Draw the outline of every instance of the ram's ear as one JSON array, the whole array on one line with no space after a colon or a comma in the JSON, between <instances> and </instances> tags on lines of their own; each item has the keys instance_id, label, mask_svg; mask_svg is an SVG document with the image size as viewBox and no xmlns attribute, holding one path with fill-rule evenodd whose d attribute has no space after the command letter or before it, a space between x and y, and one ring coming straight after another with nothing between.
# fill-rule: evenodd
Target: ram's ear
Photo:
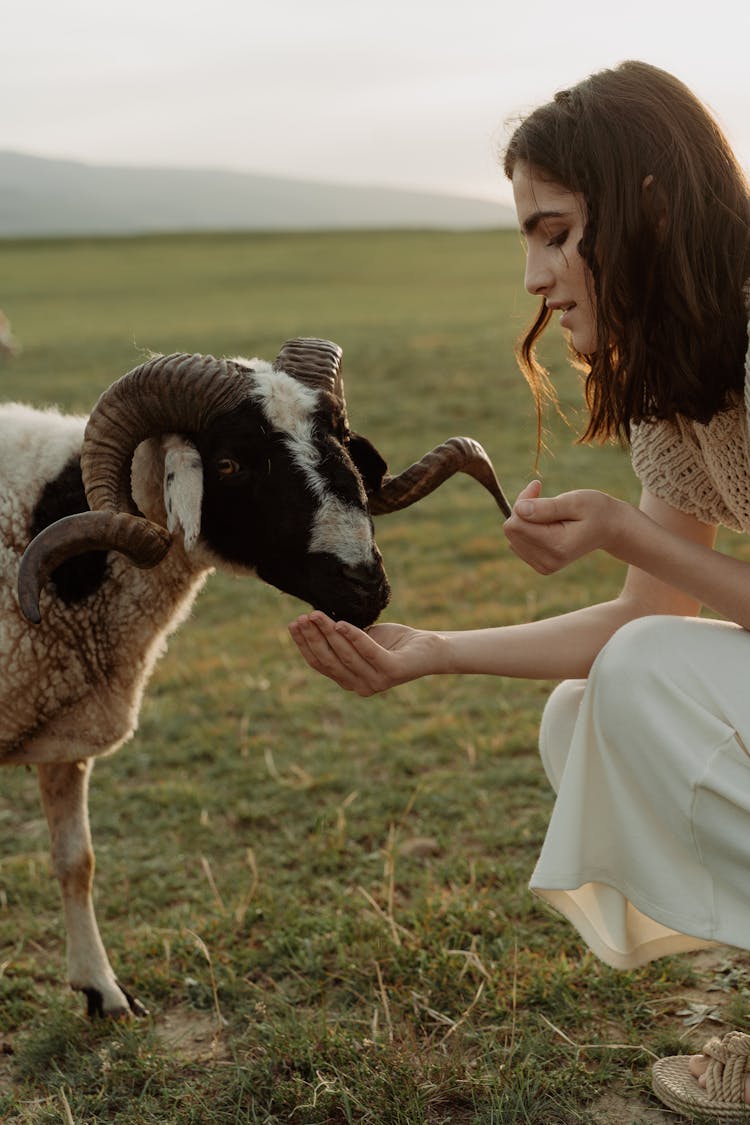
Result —
<instances>
[{"instance_id":1,"label":"ram's ear","mask_svg":"<svg viewBox=\"0 0 750 1125\"><path fill-rule=\"evenodd\" d=\"M200 533L203 486L203 469L201 457L195 445L180 435L170 434L161 439L164 452L164 501L167 513L167 528L173 535L179 528L182 532L186 550L191 550L195 545Z\"/></svg>"},{"instance_id":2,"label":"ram's ear","mask_svg":"<svg viewBox=\"0 0 750 1125\"><path fill-rule=\"evenodd\" d=\"M369 440L357 433L351 432L348 447L349 453L363 480L366 492L370 493L380 488L383 478L387 471L387 463Z\"/></svg>"}]
</instances>

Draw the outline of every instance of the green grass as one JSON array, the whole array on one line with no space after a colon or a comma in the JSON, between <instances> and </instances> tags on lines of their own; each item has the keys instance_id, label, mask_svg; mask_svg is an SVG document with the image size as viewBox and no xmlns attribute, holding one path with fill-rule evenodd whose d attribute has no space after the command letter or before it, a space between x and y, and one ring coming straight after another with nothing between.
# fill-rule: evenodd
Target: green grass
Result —
<instances>
[{"instance_id":1,"label":"green grass","mask_svg":"<svg viewBox=\"0 0 750 1125\"><path fill-rule=\"evenodd\" d=\"M300 604L258 583L215 576L150 682L136 740L95 769L91 800L100 924L117 972L151 1009L152 1017L131 1026L89 1024L64 984L64 935L33 773L6 771L0 812L5 846L0 862L0 1033L14 1053L0 1058L0 1121L17 1122L374 1123L559 1123L598 1121L596 1105L613 1084L637 1119L654 1104L648 1093L649 1051L684 1049L683 997L708 979L690 958L664 960L632 974L617 973L593 959L571 928L546 910L526 889L553 802L536 753L537 723L550 685L475 677L426 679L370 701L351 697L306 669L285 631ZM287 337L325 335L343 345L350 419L398 469L450 434L469 433L485 444L511 497L534 475L535 418L529 394L515 367L511 348L533 305L523 293L521 247L510 233L235 235L0 244L4 304L24 352L0 371L4 396L86 411L103 388L152 349L272 356ZM614 594L623 574L607 557L590 557L551 580L534 575L507 550L492 502L473 481L455 479L413 511L378 520L378 538L395 592L386 617L427 626L472 627L540 617ZM548 493L591 483L633 500L638 492L622 451L574 446L580 387L552 344L548 358L573 425L554 418L541 470ZM731 993L731 1018L747 1016L745 977Z\"/></svg>"}]
</instances>

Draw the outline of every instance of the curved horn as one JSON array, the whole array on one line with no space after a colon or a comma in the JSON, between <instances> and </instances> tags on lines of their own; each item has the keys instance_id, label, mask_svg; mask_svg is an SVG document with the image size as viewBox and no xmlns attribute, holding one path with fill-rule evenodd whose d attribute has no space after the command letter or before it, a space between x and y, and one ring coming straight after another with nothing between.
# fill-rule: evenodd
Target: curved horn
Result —
<instances>
[{"instance_id":1,"label":"curved horn","mask_svg":"<svg viewBox=\"0 0 750 1125\"><path fill-rule=\"evenodd\" d=\"M102 394L87 423L81 457L81 470L90 509L123 512L136 512L130 494L130 466L133 453L143 439L168 431L191 433L203 429L218 415L240 404L246 397L246 370L230 361L207 355L177 353L167 356L157 356L133 369L115 382Z\"/></svg>"},{"instance_id":2,"label":"curved horn","mask_svg":"<svg viewBox=\"0 0 750 1125\"><path fill-rule=\"evenodd\" d=\"M91 511L71 516L46 529L32 542L22 558L18 582L22 609L30 620L39 621L38 599L41 588L54 569L68 559L90 550L115 550L127 556L136 566L154 567L168 551L171 539L165 529L137 514L130 493L130 470L132 455L142 440L166 431L191 432L204 428L219 414L239 405L246 396L247 370L229 361L210 356L179 354L157 356L128 372L103 392L87 423L81 455L83 483Z\"/></svg>"},{"instance_id":3,"label":"curved horn","mask_svg":"<svg viewBox=\"0 0 750 1125\"><path fill-rule=\"evenodd\" d=\"M140 567L156 566L168 549L171 537L168 532L144 519L139 519L128 514L105 512L90 512L66 517L49 526L36 536L25 552L20 565L18 579L18 596L22 611L28 620L37 625L41 620L39 600L41 590L54 570L69 558L93 550L118 550Z\"/></svg>"},{"instance_id":4,"label":"curved horn","mask_svg":"<svg viewBox=\"0 0 750 1125\"><path fill-rule=\"evenodd\" d=\"M490 459L483 447L474 439L467 437L453 437L432 450L397 476L386 476L380 488L368 496L371 515L384 514L407 507L428 495L456 472L464 472L478 480L493 496L498 506L506 517L510 516L511 508L498 481Z\"/></svg>"},{"instance_id":5,"label":"curved horn","mask_svg":"<svg viewBox=\"0 0 750 1125\"><path fill-rule=\"evenodd\" d=\"M332 341L315 338L296 338L285 342L273 364L275 370L283 371L303 383L316 389L323 389L340 399L346 412L342 373L341 374L342 349Z\"/></svg>"}]
</instances>

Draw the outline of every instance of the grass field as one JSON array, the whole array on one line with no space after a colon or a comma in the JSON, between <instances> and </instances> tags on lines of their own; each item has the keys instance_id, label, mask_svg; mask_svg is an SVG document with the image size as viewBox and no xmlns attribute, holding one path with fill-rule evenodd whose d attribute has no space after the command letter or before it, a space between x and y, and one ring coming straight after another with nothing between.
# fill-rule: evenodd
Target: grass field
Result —
<instances>
[{"instance_id":1,"label":"grass field","mask_svg":"<svg viewBox=\"0 0 750 1125\"><path fill-rule=\"evenodd\" d=\"M665 1121L648 1091L651 1054L684 1050L727 1021L747 1021L750 967L740 955L663 960L629 975L596 962L570 928L529 895L527 884L553 802L536 751L537 723L550 684L465 677L426 679L370 701L351 697L306 669L285 631L301 604L259 583L214 576L155 673L134 742L95 768L91 799L100 925L117 973L150 1009L151 1017L128 1026L88 1023L65 984L64 935L33 773L3 773L0 926L0 1120L9 1123L255 1123L411 1125ZM288 336L329 336L343 346L351 423L376 443L395 471L450 434L469 433L485 444L511 497L534 473L535 418L529 394L515 367L511 347L533 307L522 288L522 251L513 233L199 236L121 240L0 243L4 307L25 350L2 368L3 396L86 411L104 387L153 349L272 356ZM622 570L605 557L588 558L552 580L535 576L507 551L492 501L472 480L454 479L416 509L378 520L378 536L394 591L387 618L460 629L548 615L616 592ZM556 344L548 355L570 423L554 418L540 469L548 493L592 483L632 500L638 493L622 451L575 446L579 385Z\"/></svg>"}]
</instances>

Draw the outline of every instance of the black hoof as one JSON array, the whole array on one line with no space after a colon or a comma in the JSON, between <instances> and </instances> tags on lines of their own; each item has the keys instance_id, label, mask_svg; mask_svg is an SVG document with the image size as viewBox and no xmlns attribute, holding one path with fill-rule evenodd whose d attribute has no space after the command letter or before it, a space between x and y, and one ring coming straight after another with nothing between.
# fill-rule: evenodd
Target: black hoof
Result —
<instances>
[{"instance_id":1,"label":"black hoof","mask_svg":"<svg viewBox=\"0 0 750 1125\"><path fill-rule=\"evenodd\" d=\"M118 986L125 996L132 1014L138 1017L144 1017L149 1015L148 1009L135 997L126 990L118 981Z\"/></svg>"},{"instance_id":2,"label":"black hoof","mask_svg":"<svg viewBox=\"0 0 750 1125\"><path fill-rule=\"evenodd\" d=\"M127 1006L105 1011L102 993L98 988L89 987L80 989L86 997L87 1005L87 1016L92 1019L105 1018L119 1019L128 1018L131 1014L138 1017L148 1016L148 1009L117 982L116 982L127 1001Z\"/></svg>"},{"instance_id":3,"label":"black hoof","mask_svg":"<svg viewBox=\"0 0 750 1125\"><path fill-rule=\"evenodd\" d=\"M104 1014L102 993L97 989L93 988L84 988L80 990L86 995L87 1007L87 1016L90 1018L103 1018Z\"/></svg>"}]
</instances>

